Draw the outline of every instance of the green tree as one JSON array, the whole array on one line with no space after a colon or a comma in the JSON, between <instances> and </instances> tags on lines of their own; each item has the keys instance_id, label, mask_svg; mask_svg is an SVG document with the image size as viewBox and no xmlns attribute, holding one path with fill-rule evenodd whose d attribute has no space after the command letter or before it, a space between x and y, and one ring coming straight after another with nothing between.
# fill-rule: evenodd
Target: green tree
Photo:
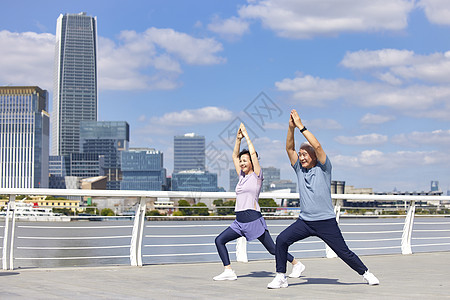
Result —
<instances>
[{"instance_id":1,"label":"green tree","mask_svg":"<svg viewBox=\"0 0 450 300\"><path fill-rule=\"evenodd\" d=\"M223 199L217 199L213 201L213 205L218 206L223 206Z\"/></svg>"},{"instance_id":2,"label":"green tree","mask_svg":"<svg viewBox=\"0 0 450 300\"><path fill-rule=\"evenodd\" d=\"M220 215L233 215L234 213L235 200L230 200L225 202L224 203L222 199L218 199L213 201L213 204L216 205L217 214Z\"/></svg>"},{"instance_id":3,"label":"green tree","mask_svg":"<svg viewBox=\"0 0 450 300\"><path fill-rule=\"evenodd\" d=\"M192 205L195 207L203 207L201 208L194 208L193 211L193 215L208 216L209 214L207 206L205 203L199 202L199 203Z\"/></svg>"},{"instance_id":4,"label":"green tree","mask_svg":"<svg viewBox=\"0 0 450 300\"><path fill-rule=\"evenodd\" d=\"M270 198L262 198L258 200L259 206L263 208L261 210L264 212L274 212L277 210L275 209L265 208L268 207L278 207L278 206L274 200Z\"/></svg>"},{"instance_id":5,"label":"green tree","mask_svg":"<svg viewBox=\"0 0 450 300\"><path fill-rule=\"evenodd\" d=\"M146 216L161 216L160 212L157 210L150 210L146 212Z\"/></svg>"},{"instance_id":6,"label":"green tree","mask_svg":"<svg viewBox=\"0 0 450 300\"><path fill-rule=\"evenodd\" d=\"M53 208L52 211L54 213L58 213L60 214L70 216L68 215L73 215L73 211L69 208Z\"/></svg>"},{"instance_id":7,"label":"green tree","mask_svg":"<svg viewBox=\"0 0 450 300\"><path fill-rule=\"evenodd\" d=\"M192 215L192 210L189 208L179 208L179 212L180 211L186 216ZM191 206L189 202L185 200L179 200L178 203L178 207L189 207Z\"/></svg>"},{"instance_id":8,"label":"green tree","mask_svg":"<svg viewBox=\"0 0 450 300\"><path fill-rule=\"evenodd\" d=\"M96 209L97 203L93 203L93 204L87 206L86 211L85 209L86 214L91 214L96 215L97 213L97 207Z\"/></svg>"},{"instance_id":9,"label":"green tree","mask_svg":"<svg viewBox=\"0 0 450 300\"><path fill-rule=\"evenodd\" d=\"M179 211L175 211L175 213L174 211L172 215L175 216L184 216L183 212Z\"/></svg>"},{"instance_id":10,"label":"green tree","mask_svg":"<svg viewBox=\"0 0 450 300\"><path fill-rule=\"evenodd\" d=\"M105 208L101 210L100 215L103 216L115 216L115 214L113 210L109 208Z\"/></svg>"}]
</instances>

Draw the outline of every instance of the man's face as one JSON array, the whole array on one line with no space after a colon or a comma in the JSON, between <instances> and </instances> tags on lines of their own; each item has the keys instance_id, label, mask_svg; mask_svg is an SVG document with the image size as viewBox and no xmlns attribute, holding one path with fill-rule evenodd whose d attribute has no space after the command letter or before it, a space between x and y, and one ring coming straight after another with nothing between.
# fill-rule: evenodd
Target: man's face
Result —
<instances>
[{"instance_id":1,"label":"man's face","mask_svg":"<svg viewBox=\"0 0 450 300\"><path fill-rule=\"evenodd\" d=\"M302 167L308 169L314 167L316 163L316 159L311 156L305 149L300 149L299 154L299 159Z\"/></svg>"}]
</instances>

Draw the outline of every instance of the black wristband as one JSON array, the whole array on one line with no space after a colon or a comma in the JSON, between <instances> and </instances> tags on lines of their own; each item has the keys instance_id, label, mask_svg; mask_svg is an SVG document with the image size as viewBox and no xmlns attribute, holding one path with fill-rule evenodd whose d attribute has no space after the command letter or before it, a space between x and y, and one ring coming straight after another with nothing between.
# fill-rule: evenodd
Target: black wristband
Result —
<instances>
[{"instance_id":1,"label":"black wristband","mask_svg":"<svg viewBox=\"0 0 450 300\"><path fill-rule=\"evenodd\" d=\"M300 132L302 133L308 129L304 126L301 130L300 128Z\"/></svg>"}]
</instances>

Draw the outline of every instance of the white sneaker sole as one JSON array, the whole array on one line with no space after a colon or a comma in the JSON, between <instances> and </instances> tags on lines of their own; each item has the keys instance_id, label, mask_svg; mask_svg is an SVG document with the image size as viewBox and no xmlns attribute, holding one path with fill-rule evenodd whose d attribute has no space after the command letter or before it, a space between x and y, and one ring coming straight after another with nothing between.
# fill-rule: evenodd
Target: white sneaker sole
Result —
<instances>
[{"instance_id":1,"label":"white sneaker sole","mask_svg":"<svg viewBox=\"0 0 450 300\"><path fill-rule=\"evenodd\" d=\"M237 277L220 278L215 278L214 276L213 280L216 281L223 281L230 280L228 281L237 280Z\"/></svg>"},{"instance_id":2,"label":"white sneaker sole","mask_svg":"<svg viewBox=\"0 0 450 300\"><path fill-rule=\"evenodd\" d=\"M268 285L267 288L270 289L274 289L287 288L288 286L287 282L286 284L282 284L281 286L272 286Z\"/></svg>"}]
</instances>

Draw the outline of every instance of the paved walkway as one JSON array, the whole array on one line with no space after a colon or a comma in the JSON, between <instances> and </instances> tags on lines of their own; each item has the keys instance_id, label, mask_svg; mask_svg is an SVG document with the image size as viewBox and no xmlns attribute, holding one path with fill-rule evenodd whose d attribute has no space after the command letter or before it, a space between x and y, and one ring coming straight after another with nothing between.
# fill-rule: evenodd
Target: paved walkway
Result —
<instances>
[{"instance_id":1,"label":"paved walkway","mask_svg":"<svg viewBox=\"0 0 450 300\"><path fill-rule=\"evenodd\" d=\"M437 252L408 255L361 256L362 260L380 280L380 286L369 286L363 283L362 278L343 263L340 259L313 258L301 260L306 266L306 270L300 279L289 279L289 288L269 291L266 287L274 275L274 261L257 261L246 263L234 263L233 266L238 276L238 281L214 282L211 278L222 271L222 266L218 263L155 265L147 265L143 267L116 266L43 269L21 269L10 271L0 271L0 299L7 299L386 299L450 299L450 252Z\"/></svg>"}]
</instances>

